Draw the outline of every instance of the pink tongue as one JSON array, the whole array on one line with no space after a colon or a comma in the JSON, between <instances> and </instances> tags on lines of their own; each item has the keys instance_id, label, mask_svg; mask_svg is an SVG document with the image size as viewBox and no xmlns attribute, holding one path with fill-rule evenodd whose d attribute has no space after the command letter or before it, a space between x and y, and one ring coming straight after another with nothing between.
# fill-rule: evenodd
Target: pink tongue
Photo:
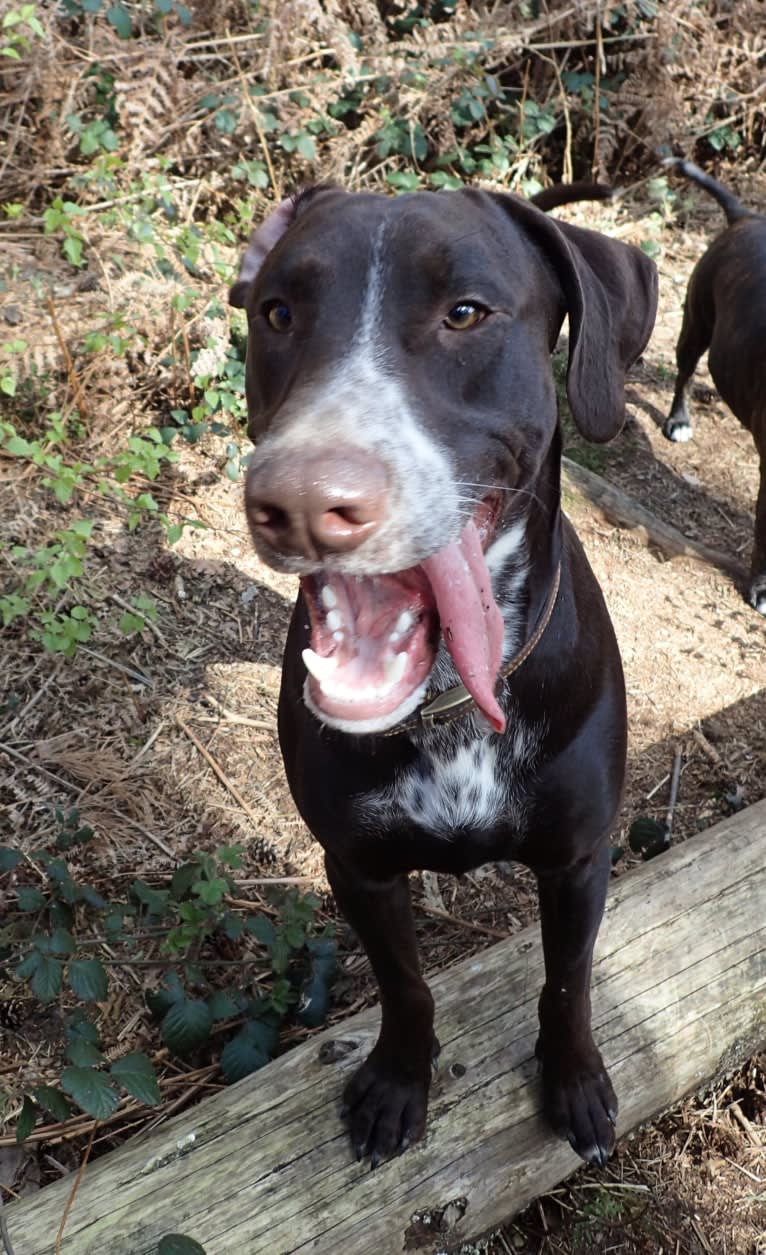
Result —
<instances>
[{"instance_id":1,"label":"pink tongue","mask_svg":"<svg viewBox=\"0 0 766 1255\"><path fill-rule=\"evenodd\" d=\"M503 634L503 620L492 594L490 577L475 524L469 522L457 542L445 547L422 564L433 591L446 644L463 684L495 730L501 733L505 728L505 717L493 694L502 656Z\"/></svg>"}]
</instances>

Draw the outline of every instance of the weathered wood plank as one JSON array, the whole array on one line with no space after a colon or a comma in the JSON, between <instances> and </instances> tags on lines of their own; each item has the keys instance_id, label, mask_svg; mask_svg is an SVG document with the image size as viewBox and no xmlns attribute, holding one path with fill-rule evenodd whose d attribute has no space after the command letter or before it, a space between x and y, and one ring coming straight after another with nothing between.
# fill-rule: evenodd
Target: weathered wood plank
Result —
<instances>
[{"instance_id":1,"label":"weathered wood plank","mask_svg":"<svg viewBox=\"0 0 766 1255\"><path fill-rule=\"evenodd\" d=\"M161 1234L178 1230L198 1239L212 1255L355 1255L372 1250L378 1255L415 1251L435 1255L501 1222L575 1169L580 1161L540 1122L534 1045L542 962L538 931L531 928L433 978L442 1053L433 1088L426 1141L373 1172L354 1162L337 1116L337 1101L344 1079L374 1042L378 1013L368 1011L317 1037L259 1072L87 1168L68 1220L62 1251L67 1255L151 1255ZM595 963L593 1001L595 1031L620 1099L620 1134L646 1120L712 1075L731 1066L766 1039L766 803L762 801L620 880L612 887ZM49 1255L71 1183L65 1180L6 1210L15 1255ZM340 1041L353 1049L337 1062L322 1062Z\"/></svg>"}]
</instances>

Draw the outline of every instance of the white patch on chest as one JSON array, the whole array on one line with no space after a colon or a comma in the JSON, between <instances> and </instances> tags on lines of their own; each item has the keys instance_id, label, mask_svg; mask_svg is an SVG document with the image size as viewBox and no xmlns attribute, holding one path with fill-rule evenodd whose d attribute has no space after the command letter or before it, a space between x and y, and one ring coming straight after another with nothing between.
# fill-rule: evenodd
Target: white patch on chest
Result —
<instances>
[{"instance_id":1,"label":"white patch on chest","mask_svg":"<svg viewBox=\"0 0 766 1255\"><path fill-rule=\"evenodd\" d=\"M462 725L425 734L420 743L421 759L414 765L396 773L392 784L379 792L365 795L359 802L362 815L369 825L414 824L439 834L448 840L455 830L486 830L503 821L516 830L521 830L525 813L526 776L534 764L542 731L518 721L504 737L479 734L473 717Z\"/></svg>"}]
</instances>

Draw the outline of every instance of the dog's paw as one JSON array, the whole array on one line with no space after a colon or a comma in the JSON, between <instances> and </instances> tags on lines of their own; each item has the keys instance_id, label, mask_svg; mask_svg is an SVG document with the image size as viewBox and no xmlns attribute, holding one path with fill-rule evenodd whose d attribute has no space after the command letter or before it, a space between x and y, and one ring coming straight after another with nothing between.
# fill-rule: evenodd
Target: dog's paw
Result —
<instances>
[{"instance_id":1,"label":"dog's paw","mask_svg":"<svg viewBox=\"0 0 766 1255\"><path fill-rule=\"evenodd\" d=\"M667 439L677 443L684 443L690 441L693 435L693 430L691 425L686 419L676 419L669 417L662 428L663 434Z\"/></svg>"},{"instance_id":2,"label":"dog's paw","mask_svg":"<svg viewBox=\"0 0 766 1255\"><path fill-rule=\"evenodd\" d=\"M755 577L751 582L749 592L749 600L752 607L761 614L766 616L766 573Z\"/></svg>"},{"instance_id":3,"label":"dog's paw","mask_svg":"<svg viewBox=\"0 0 766 1255\"><path fill-rule=\"evenodd\" d=\"M556 1133L570 1144L583 1160L595 1166L604 1167L614 1147L615 1139L615 1125L618 1107L617 1099L599 1053L594 1046L584 1057L579 1059L572 1055L565 1059L549 1061L542 1052L543 1107L546 1118Z\"/></svg>"},{"instance_id":4,"label":"dog's paw","mask_svg":"<svg viewBox=\"0 0 766 1255\"><path fill-rule=\"evenodd\" d=\"M369 1156L373 1169L383 1160L402 1151L422 1137L425 1130L430 1079L430 1066L422 1078L401 1072L377 1052L376 1048L347 1084L343 1095L342 1116L348 1128L357 1161Z\"/></svg>"}]
</instances>

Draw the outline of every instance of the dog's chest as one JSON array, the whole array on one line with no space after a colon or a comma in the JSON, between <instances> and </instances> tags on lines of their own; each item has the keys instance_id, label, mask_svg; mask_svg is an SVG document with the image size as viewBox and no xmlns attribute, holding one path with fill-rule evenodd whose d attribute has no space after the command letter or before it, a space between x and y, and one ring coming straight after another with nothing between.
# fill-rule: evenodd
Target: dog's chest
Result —
<instances>
[{"instance_id":1,"label":"dog's chest","mask_svg":"<svg viewBox=\"0 0 766 1255\"><path fill-rule=\"evenodd\" d=\"M529 780L537 760L541 730L519 721L503 736L476 733L471 719L466 726L439 730L421 738L415 762L396 771L390 785L358 799L359 814L366 824L384 830L388 827L415 826L448 839L456 831L486 831L502 824L523 831Z\"/></svg>"}]
</instances>

